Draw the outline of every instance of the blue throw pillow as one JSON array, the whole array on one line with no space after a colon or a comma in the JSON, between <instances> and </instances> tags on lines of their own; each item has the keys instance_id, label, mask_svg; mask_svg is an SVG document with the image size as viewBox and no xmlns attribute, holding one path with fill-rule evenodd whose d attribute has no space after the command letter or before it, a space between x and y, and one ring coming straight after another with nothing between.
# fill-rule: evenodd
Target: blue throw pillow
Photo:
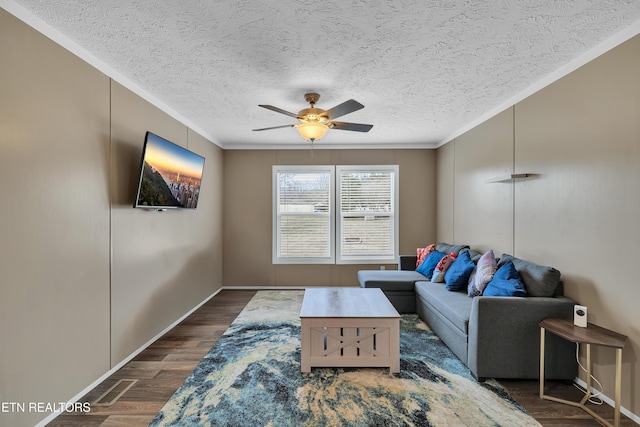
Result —
<instances>
[{"instance_id":1,"label":"blue throw pillow","mask_svg":"<svg viewBox=\"0 0 640 427\"><path fill-rule=\"evenodd\" d=\"M424 275L428 279L430 280L432 276L434 270L439 261L446 255L438 251L432 251L418 267L415 271Z\"/></svg>"},{"instance_id":2,"label":"blue throw pillow","mask_svg":"<svg viewBox=\"0 0 640 427\"><path fill-rule=\"evenodd\" d=\"M445 281L447 290L452 291L467 291L467 289L469 278L475 266L469 255L469 251L467 250L461 252L445 273Z\"/></svg>"},{"instance_id":3,"label":"blue throw pillow","mask_svg":"<svg viewBox=\"0 0 640 427\"><path fill-rule=\"evenodd\" d=\"M521 278L512 261L509 261L498 269L493 278L487 285L483 293L484 296L508 296L523 297L527 296L526 290Z\"/></svg>"}]
</instances>

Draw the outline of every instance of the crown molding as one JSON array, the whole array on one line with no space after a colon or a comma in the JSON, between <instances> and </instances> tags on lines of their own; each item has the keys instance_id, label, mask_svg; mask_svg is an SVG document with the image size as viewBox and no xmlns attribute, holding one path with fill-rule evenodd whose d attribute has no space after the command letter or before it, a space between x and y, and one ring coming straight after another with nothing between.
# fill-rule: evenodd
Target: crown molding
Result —
<instances>
[{"instance_id":1,"label":"crown molding","mask_svg":"<svg viewBox=\"0 0 640 427\"><path fill-rule=\"evenodd\" d=\"M20 5L11 0L0 0L0 7L15 17L31 27L81 59L96 69L153 105L189 128L207 139L219 147L223 148L212 135L202 129L197 125L170 107L158 98L139 86L139 85L127 77L62 33L55 28L48 24Z\"/></svg>"},{"instance_id":2,"label":"crown molding","mask_svg":"<svg viewBox=\"0 0 640 427\"><path fill-rule=\"evenodd\" d=\"M640 21L638 21L591 49L576 58L543 78L537 82L487 112L476 119L470 122L448 136L437 144L436 147L440 147L491 118L555 82L623 43L640 33Z\"/></svg>"}]
</instances>

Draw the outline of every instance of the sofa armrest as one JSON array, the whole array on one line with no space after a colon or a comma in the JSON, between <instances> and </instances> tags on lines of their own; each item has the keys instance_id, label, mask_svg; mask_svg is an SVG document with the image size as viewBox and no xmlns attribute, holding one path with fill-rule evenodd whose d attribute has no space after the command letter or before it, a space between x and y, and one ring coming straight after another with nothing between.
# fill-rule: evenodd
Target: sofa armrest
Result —
<instances>
[{"instance_id":1,"label":"sofa armrest","mask_svg":"<svg viewBox=\"0 0 640 427\"><path fill-rule=\"evenodd\" d=\"M571 319L573 315L573 308L576 302L566 297L487 297L482 296L474 298L469 321L468 361L469 367L477 378L539 378L540 342L540 330L539 323L546 318L560 318ZM554 336L547 336L545 350L547 363L545 376L550 379L573 379L577 374L577 363L575 357L575 344Z\"/></svg>"},{"instance_id":2,"label":"sofa armrest","mask_svg":"<svg viewBox=\"0 0 640 427\"><path fill-rule=\"evenodd\" d=\"M408 270L413 271L416 269L417 255L400 255L399 257L398 266L398 270Z\"/></svg>"}]
</instances>

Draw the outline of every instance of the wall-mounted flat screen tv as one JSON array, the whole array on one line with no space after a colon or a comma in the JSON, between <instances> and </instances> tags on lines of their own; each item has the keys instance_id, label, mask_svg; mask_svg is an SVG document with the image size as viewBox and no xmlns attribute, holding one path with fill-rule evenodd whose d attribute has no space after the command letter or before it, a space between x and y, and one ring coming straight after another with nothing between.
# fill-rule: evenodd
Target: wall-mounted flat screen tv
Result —
<instances>
[{"instance_id":1,"label":"wall-mounted flat screen tv","mask_svg":"<svg viewBox=\"0 0 640 427\"><path fill-rule=\"evenodd\" d=\"M205 158L148 131L145 136L138 188L134 207L160 210L174 208L195 209L198 203Z\"/></svg>"}]
</instances>

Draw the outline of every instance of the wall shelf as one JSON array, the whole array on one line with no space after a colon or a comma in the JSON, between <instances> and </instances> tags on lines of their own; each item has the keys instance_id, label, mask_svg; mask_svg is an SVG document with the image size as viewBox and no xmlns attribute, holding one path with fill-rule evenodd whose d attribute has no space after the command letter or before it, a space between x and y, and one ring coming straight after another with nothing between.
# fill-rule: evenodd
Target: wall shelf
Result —
<instances>
[{"instance_id":1,"label":"wall shelf","mask_svg":"<svg viewBox=\"0 0 640 427\"><path fill-rule=\"evenodd\" d=\"M516 181L515 180L528 178L529 177L533 175L529 173L521 173L519 174L511 174L498 177L490 179L485 182L489 183L508 182Z\"/></svg>"}]
</instances>

